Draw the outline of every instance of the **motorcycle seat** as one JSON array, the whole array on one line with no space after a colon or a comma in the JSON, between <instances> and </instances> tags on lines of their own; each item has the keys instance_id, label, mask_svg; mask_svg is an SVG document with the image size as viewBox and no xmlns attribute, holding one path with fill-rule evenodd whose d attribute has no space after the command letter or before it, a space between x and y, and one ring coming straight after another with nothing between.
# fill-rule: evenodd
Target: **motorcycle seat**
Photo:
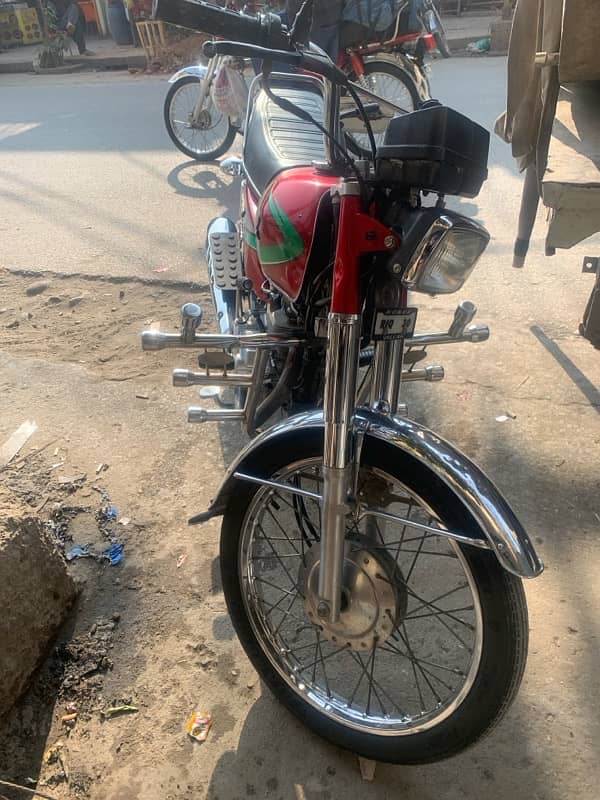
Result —
<instances>
[{"instance_id":1,"label":"motorcycle seat","mask_svg":"<svg viewBox=\"0 0 600 800\"><path fill-rule=\"evenodd\" d=\"M295 166L309 166L315 162L324 162L325 156L324 137L320 130L310 122L303 120L276 105L256 83L257 87L251 99L249 116L244 135L244 166L247 177L256 190L261 194L279 172ZM270 83L273 94L286 99L310 113L313 118L323 125L324 105L320 82L307 76L271 76Z\"/></svg>"}]
</instances>

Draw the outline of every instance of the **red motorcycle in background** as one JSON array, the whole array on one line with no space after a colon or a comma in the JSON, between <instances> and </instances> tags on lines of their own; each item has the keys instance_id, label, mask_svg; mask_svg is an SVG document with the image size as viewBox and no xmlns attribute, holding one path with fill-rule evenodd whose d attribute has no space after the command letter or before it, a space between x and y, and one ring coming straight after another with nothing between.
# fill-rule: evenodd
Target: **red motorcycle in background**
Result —
<instances>
[{"instance_id":1,"label":"red motorcycle in background","mask_svg":"<svg viewBox=\"0 0 600 800\"><path fill-rule=\"evenodd\" d=\"M289 32L275 15L237 15L194 0L157 0L156 13L163 20L237 40L207 43L207 56L262 59L263 71L252 83L242 162L229 159L224 168L243 175L240 222L219 217L208 228L207 263L219 332L200 333L202 310L195 302L183 305L181 333L144 332L143 349L178 348L195 353L200 370L176 369L172 381L179 387L219 385L229 393L219 408L189 408L188 421L241 423L253 438L232 463L208 510L189 520L194 525L222 515L220 563L225 599L239 640L263 681L289 710L322 736L367 758L398 763L427 763L459 752L493 728L515 697L525 666L528 636L526 602L520 578L537 576L543 568L523 527L493 483L451 443L406 417L399 397L403 382L443 378L442 367L417 365L428 346L486 340L488 327L471 324L475 306L462 302L447 332L416 333L417 310L406 295L455 293L462 287L490 239L480 224L443 207L445 194L475 197L487 175L489 133L474 122L435 101L391 120L381 144L376 145L367 114L347 75L320 50L307 44L312 2L306 1ZM353 160L340 129L340 94L351 94L370 138L369 159ZM295 74L271 74L273 60L295 67Z\"/></svg>"},{"instance_id":2,"label":"red motorcycle in background","mask_svg":"<svg viewBox=\"0 0 600 800\"><path fill-rule=\"evenodd\" d=\"M402 3L392 25L378 37L364 25L346 23L341 26L337 63L352 80L381 99L389 101L392 106L381 106L369 114L377 142L381 140L390 119L398 110L411 111L430 98L426 59L429 53L439 47L435 35L427 32L425 12L416 16L417 31L408 31L407 3ZM164 105L164 119L166 128L173 143L189 157L199 161L209 161L219 158L231 148L237 133L243 133L246 111L244 103L236 103L239 107L230 113L216 105L213 98L213 87L223 66L229 64L243 73L244 61L216 56L204 64L191 64L177 71L169 80L170 86ZM358 120L348 127L360 149L368 147L367 134ZM351 102L350 97L344 108Z\"/></svg>"}]
</instances>

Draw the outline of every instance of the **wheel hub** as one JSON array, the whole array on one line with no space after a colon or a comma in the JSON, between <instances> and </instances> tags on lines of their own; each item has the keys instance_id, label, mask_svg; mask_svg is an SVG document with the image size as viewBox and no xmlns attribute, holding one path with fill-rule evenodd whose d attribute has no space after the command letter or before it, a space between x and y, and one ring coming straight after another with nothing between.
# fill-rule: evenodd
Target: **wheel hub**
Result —
<instances>
[{"instance_id":1,"label":"wheel hub","mask_svg":"<svg viewBox=\"0 0 600 800\"><path fill-rule=\"evenodd\" d=\"M194 121L194 117L193 112L189 114L188 121L188 127L193 129L204 130L209 129L212 121L210 111L207 109L202 109L200 112L196 121Z\"/></svg>"},{"instance_id":2,"label":"wheel hub","mask_svg":"<svg viewBox=\"0 0 600 800\"><path fill-rule=\"evenodd\" d=\"M346 543L343 572L340 616L335 624L319 615L318 581L320 565L320 544L314 544L307 552L299 574L299 584L303 591L305 610L310 620L321 627L323 637L340 646L346 645L355 651L364 652L386 641L405 617L407 602L407 595L402 574L397 564L385 550L377 548L377 543L365 537L360 537Z\"/></svg>"}]
</instances>

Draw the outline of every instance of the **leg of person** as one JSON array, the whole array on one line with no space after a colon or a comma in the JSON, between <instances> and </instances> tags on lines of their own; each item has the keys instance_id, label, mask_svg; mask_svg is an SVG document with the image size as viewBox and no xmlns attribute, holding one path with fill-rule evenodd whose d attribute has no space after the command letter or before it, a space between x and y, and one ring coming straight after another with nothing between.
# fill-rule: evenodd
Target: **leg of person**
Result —
<instances>
[{"instance_id":1,"label":"leg of person","mask_svg":"<svg viewBox=\"0 0 600 800\"><path fill-rule=\"evenodd\" d=\"M87 51L86 47L85 34L85 21L82 13L79 17L75 26L75 29L72 34L73 39L77 45L80 55L84 55Z\"/></svg>"}]
</instances>

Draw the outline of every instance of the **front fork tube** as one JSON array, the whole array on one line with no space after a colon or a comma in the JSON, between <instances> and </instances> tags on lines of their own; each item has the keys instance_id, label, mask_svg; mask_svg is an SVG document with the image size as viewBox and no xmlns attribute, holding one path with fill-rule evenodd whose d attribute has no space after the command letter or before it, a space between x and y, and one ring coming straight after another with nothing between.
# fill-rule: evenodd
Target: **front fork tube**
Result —
<instances>
[{"instance_id":1,"label":"front fork tube","mask_svg":"<svg viewBox=\"0 0 600 800\"><path fill-rule=\"evenodd\" d=\"M328 319L328 338L324 403L324 455L320 562L318 590L319 594L318 612L321 617L333 623L339 619L342 591L346 518L349 511L348 500L353 480L353 457L352 424L356 398L361 318L355 314L330 313Z\"/></svg>"},{"instance_id":2,"label":"front fork tube","mask_svg":"<svg viewBox=\"0 0 600 800\"><path fill-rule=\"evenodd\" d=\"M209 93L214 76L223 58L219 56L215 56L209 61L205 78L201 82L200 93L196 105L192 114L192 123L197 124Z\"/></svg>"},{"instance_id":3,"label":"front fork tube","mask_svg":"<svg viewBox=\"0 0 600 800\"><path fill-rule=\"evenodd\" d=\"M403 339L378 341L375 345L375 349L372 369L373 373L371 389L370 405L373 410L386 414L395 415L398 409L401 385L405 344Z\"/></svg>"}]
</instances>

